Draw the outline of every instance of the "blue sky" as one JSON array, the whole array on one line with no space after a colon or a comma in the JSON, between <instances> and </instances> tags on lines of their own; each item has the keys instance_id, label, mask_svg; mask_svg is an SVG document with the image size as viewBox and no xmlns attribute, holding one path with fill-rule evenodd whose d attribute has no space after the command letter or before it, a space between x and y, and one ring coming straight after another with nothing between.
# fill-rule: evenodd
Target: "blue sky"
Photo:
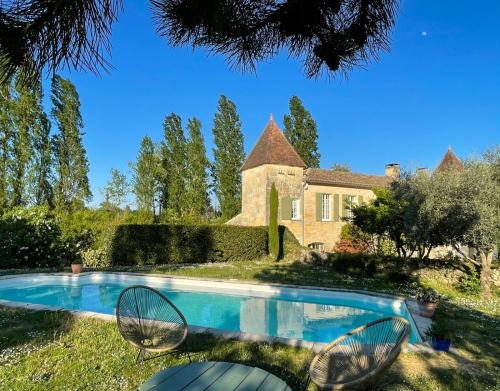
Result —
<instances>
[{"instance_id":1,"label":"blue sky","mask_svg":"<svg viewBox=\"0 0 500 391\"><path fill-rule=\"evenodd\" d=\"M380 54L380 59L350 73L347 79L325 80L306 80L300 61L288 59L286 53L258 65L257 74L245 74L229 68L222 56L208 56L205 51L171 47L155 33L148 2L125 0L124 11L113 29L111 62L115 68L97 77L88 73L62 72L76 84L80 96L85 127L84 141L90 164L90 179L96 205L103 198L100 192L109 178L110 168L116 168L128 173L128 163L135 160L141 137L148 135L158 142L162 137L162 123L165 116L172 112L179 114L186 123L188 117L195 116L201 120L210 157L213 144L211 131L213 118L219 95L223 94L235 102L242 121L245 140L245 151L249 152L272 112L280 127L291 96L298 95L318 124L321 167L328 168L333 162L348 163L354 171L382 175L385 163L396 162L407 168L436 166L450 144L461 158L475 154L500 141L500 26L498 22L500 2L483 0L471 2L417 0L403 0L392 37L390 52Z\"/></svg>"}]
</instances>

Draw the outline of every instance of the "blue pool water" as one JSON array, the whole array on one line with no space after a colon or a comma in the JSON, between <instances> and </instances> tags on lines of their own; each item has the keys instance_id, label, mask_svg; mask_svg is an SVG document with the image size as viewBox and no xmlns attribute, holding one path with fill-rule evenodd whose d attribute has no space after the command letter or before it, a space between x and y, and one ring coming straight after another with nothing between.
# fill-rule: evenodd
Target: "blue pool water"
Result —
<instances>
[{"instance_id":1,"label":"blue pool water","mask_svg":"<svg viewBox=\"0 0 500 391\"><path fill-rule=\"evenodd\" d=\"M390 316L402 316L412 323L412 334L409 341L416 343L421 342L404 301L389 298L352 293L290 288L262 287L242 284L210 282L100 273L94 273L78 277L60 276L46 276L22 277L0 280L0 299L109 314L113 314L119 293L126 287L137 284L142 284L154 287L164 293L182 312L190 325L319 342L328 342L348 331L379 318Z\"/></svg>"}]
</instances>

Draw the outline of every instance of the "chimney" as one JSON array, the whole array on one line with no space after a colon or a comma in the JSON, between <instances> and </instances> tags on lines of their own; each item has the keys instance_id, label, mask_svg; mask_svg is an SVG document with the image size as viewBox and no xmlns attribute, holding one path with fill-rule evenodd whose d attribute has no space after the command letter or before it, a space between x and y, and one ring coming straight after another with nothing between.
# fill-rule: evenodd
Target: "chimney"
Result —
<instances>
[{"instance_id":1,"label":"chimney","mask_svg":"<svg viewBox=\"0 0 500 391\"><path fill-rule=\"evenodd\" d=\"M416 175L423 175L428 176L429 174L429 169L426 167L421 167L416 169Z\"/></svg>"},{"instance_id":2,"label":"chimney","mask_svg":"<svg viewBox=\"0 0 500 391\"><path fill-rule=\"evenodd\" d=\"M389 177L395 178L399 178L400 176L400 165L396 163L385 164L385 175Z\"/></svg>"}]
</instances>

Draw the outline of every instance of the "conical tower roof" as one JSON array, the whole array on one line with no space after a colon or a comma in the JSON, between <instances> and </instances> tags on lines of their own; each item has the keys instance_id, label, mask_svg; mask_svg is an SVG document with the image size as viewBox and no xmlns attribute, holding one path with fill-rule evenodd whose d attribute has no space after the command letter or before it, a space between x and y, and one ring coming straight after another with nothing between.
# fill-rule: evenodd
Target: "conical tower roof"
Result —
<instances>
[{"instance_id":1,"label":"conical tower roof","mask_svg":"<svg viewBox=\"0 0 500 391\"><path fill-rule=\"evenodd\" d=\"M296 167L307 167L299 155L288 141L275 122L272 116L271 116L268 123L260 137L242 166L241 171L245 170L266 164L282 165Z\"/></svg>"},{"instance_id":2,"label":"conical tower roof","mask_svg":"<svg viewBox=\"0 0 500 391\"><path fill-rule=\"evenodd\" d=\"M443 172L451 169L461 171L463 168L463 164L460 160L455 154L452 150L450 146L439 164L435 170L435 172Z\"/></svg>"}]
</instances>

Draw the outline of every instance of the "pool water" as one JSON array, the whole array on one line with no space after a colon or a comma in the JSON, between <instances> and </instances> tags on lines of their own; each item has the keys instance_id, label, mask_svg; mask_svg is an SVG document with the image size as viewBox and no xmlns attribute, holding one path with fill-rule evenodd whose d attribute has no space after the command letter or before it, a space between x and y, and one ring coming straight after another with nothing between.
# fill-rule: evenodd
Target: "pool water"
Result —
<instances>
[{"instance_id":1,"label":"pool water","mask_svg":"<svg viewBox=\"0 0 500 391\"><path fill-rule=\"evenodd\" d=\"M404 301L385 297L367 295L356 293L308 289L286 288L220 282L152 277L136 275L105 273L93 273L77 277L49 275L12 278L0 280L0 299L108 314L114 314L117 299L121 291L128 286L139 284L151 286L159 290L169 298L181 311L190 325L317 342L328 342L353 329L374 320L389 316L401 316L410 321L412 328L410 342L417 343L420 339Z\"/></svg>"}]
</instances>

